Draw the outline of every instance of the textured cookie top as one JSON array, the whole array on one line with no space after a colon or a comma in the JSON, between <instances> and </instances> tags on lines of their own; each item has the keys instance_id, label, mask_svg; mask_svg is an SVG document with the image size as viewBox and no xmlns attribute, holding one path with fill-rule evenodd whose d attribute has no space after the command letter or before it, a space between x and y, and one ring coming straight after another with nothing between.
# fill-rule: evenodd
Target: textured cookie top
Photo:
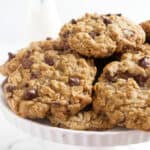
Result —
<instances>
[{"instance_id":1,"label":"textured cookie top","mask_svg":"<svg viewBox=\"0 0 150 150\"><path fill-rule=\"evenodd\" d=\"M150 57L147 56L147 57L143 55L143 56L136 58L134 56L135 62L132 61L134 60L130 58L122 61L120 62L113 62L109 64L105 67L103 72L99 79L99 83L98 81L95 86L95 90L98 90L99 86L106 86L106 89L109 88L116 94L113 99L113 95L111 92L112 100L109 101L112 101L116 99L117 99L117 95L121 103L116 103L116 105L125 104L131 103L134 102L141 102L147 100L149 97L150 92L149 88L150 84L150 71L149 67L148 62L150 62ZM104 93L100 93L96 92L96 95L102 94ZM109 95L109 94L104 97L104 99ZM114 109L113 106L112 104L112 108ZM105 94L107 93L105 90Z\"/></svg>"},{"instance_id":2,"label":"textured cookie top","mask_svg":"<svg viewBox=\"0 0 150 150\"><path fill-rule=\"evenodd\" d=\"M96 69L94 65L92 60L87 60L83 58L76 54L71 53L66 51L57 50L51 49L51 46L45 49L47 42L41 44L45 46L41 46L39 42L31 44L30 47L25 50L21 51L15 56L17 61L12 63L16 63L17 68L14 72L10 71L11 73L8 77L8 81L4 85L4 92L9 105L16 112L20 115L24 117L33 118L40 118L45 117L46 113L51 113L55 115L60 118L64 118L66 116L71 115L76 113L90 103L92 99L91 100L92 84L96 73ZM41 112L42 115L40 115L40 110ZM19 61L19 66L17 65Z\"/></svg>"},{"instance_id":3,"label":"textured cookie top","mask_svg":"<svg viewBox=\"0 0 150 150\"><path fill-rule=\"evenodd\" d=\"M10 52L11 53L8 53L9 58L8 59L5 63L6 64L1 65L0 68L0 73L1 73L6 76L10 75L13 71L14 72L23 60L23 58L27 57L29 51L30 54L30 51L35 51L35 50L40 52L44 50L56 49L55 47L58 47L59 43L58 41L50 40L44 40L46 41L32 42L27 48L23 48L16 53L18 54L14 54Z\"/></svg>"},{"instance_id":4,"label":"textured cookie top","mask_svg":"<svg viewBox=\"0 0 150 150\"><path fill-rule=\"evenodd\" d=\"M150 59L149 55L141 54L143 53L135 54L128 53L127 52L126 57L122 58L123 60L119 62L118 61L110 63L105 67L103 72L99 80L96 84L94 88L95 93L93 105L96 112L106 112L112 123L117 124L119 124L128 128L135 128L147 130L150 130L150 98L150 63Z\"/></svg>"},{"instance_id":5,"label":"textured cookie top","mask_svg":"<svg viewBox=\"0 0 150 150\"><path fill-rule=\"evenodd\" d=\"M86 111L80 112L74 116L69 117L67 120L63 121L53 116L49 116L49 118L51 125L57 126L60 127L72 129L79 130L104 130L113 128L113 126L110 122L110 120L106 117L104 113L98 114L97 115L94 111L90 110L91 111Z\"/></svg>"},{"instance_id":6,"label":"textured cookie top","mask_svg":"<svg viewBox=\"0 0 150 150\"><path fill-rule=\"evenodd\" d=\"M86 56L101 57L106 57L111 55L116 51L118 52L130 47L131 48L133 48L143 43L145 39L145 34L141 27L140 26L133 23L124 17L120 14L113 15L109 14L105 15L91 14L86 14L86 15L79 19L75 20L74 19L70 22L62 27L60 34L61 39L64 41L65 45L68 44L70 48L74 49L75 50L81 54Z\"/></svg>"}]
</instances>

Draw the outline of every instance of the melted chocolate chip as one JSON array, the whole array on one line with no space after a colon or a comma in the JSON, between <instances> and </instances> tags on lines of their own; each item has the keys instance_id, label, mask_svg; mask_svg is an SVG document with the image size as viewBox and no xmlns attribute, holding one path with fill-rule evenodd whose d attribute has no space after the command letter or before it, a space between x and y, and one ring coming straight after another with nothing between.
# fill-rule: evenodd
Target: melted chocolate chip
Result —
<instances>
[{"instance_id":1,"label":"melted chocolate chip","mask_svg":"<svg viewBox=\"0 0 150 150\"><path fill-rule=\"evenodd\" d=\"M40 73L38 72L32 72L30 77L31 79L35 79L39 77Z\"/></svg>"},{"instance_id":2,"label":"melted chocolate chip","mask_svg":"<svg viewBox=\"0 0 150 150\"><path fill-rule=\"evenodd\" d=\"M129 78L134 77L134 75L132 75L132 74L128 72L123 72L125 73L118 73L118 75L119 77L127 80Z\"/></svg>"},{"instance_id":3,"label":"melted chocolate chip","mask_svg":"<svg viewBox=\"0 0 150 150\"><path fill-rule=\"evenodd\" d=\"M78 22L74 19L72 19L71 22L72 24L76 24Z\"/></svg>"},{"instance_id":4,"label":"melted chocolate chip","mask_svg":"<svg viewBox=\"0 0 150 150\"><path fill-rule=\"evenodd\" d=\"M53 66L54 64L54 59L49 57L45 56L44 60L46 64L50 65L48 66Z\"/></svg>"},{"instance_id":5,"label":"melted chocolate chip","mask_svg":"<svg viewBox=\"0 0 150 150\"><path fill-rule=\"evenodd\" d=\"M106 18L103 18L103 21L106 26L107 26L107 25L112 23L112 21Z\"/></svg>"},{"instance_id":6,"label":"melted chocolate chip","mask_svg":"<svg viewBox=\"0 0 150 150\"><path fill-rule=\"evenodd\" d=\"M27 58L23 58L21 62L22 65L24 69L28 69L32 66L33 62L29 59Z\"/></svg>"},{"instance_id":7,"label":"melted chocolate chip","mask_svg":"<svg viewBox=\"0 0 150 150\"><path fill-rule=\"evenodd\" d=\"M148 79L149 78L141 75L136 75L126 72L121 74L120 73L120 77L127 80L129 78L133 78L140 86L144 86L145 83Z\"/></svg>"},{"instance_id":8,"label":"melted chocolate chip","mask_svg":"<svg viewBox=\"0 0 150 150\"><path fill-rule=\"evenodd\" d=\"M72 86L76 86L80 85L80 81L79 78L75 77L70 77L69 80L69 85Z\"/></svg>"},{"instance_id":9,"label":"melted chocolate chip","mask_svg":"<svg viewBox=\"0 0 150 150\"><path fill-rule=\"evenodd\" d=\"M26 89L24 93L24 99L29 100L31 100L37 97L38 95L37 94L37 90L35 89Z\"/></svg>"},{"instance_id":10,"label":"melted chocolate chip","mask_svg":"<svg viewBox=\"0 0 150 150\"><path fill-rule=\"evenodd\" d=\"M64 38L68 38L70 33L69 31L66 31L63 35Z\"/></svg>"},{"instance_id":11,"label":"melted chocolate chip","mask_svg":"<svg viewBox=\"0 0 150 150\"><path fill-rule=\"evenodd\" d=\"M97 35L98 37L100 34L100 33L92 31L88 34L94 39Z\"/></svg>"},{"instance_id":12,"label":"melted chocolate chip","mask_svg":"<svg viewBox=\"0 0 150 150\"><path fill-rule=\"evenodd\" d=\"M109 72L106 72L105 75L106 79L110 82L115 82L116 80L115 76L111 76Z\"/></svg>"},{"instance_id":13,"label":"melted chocolate chip","mask_svg":"<svg viewBox=\"0 0 150 150\"><path fill-rule=\"evenodd\" d=\"M51 37L47 37L46 40L52 40L52 38Z\"/></svg>"},{"instance_id":14,"label":"melted chocolate chip","mask_svg":"<svg viewBox=\"0 0 150 150\"><path fill-rule=\"evenodd\" d=\"M117 72L117 74L113 76L111 76L109 72L107 72L105 73L105 77L108 81L113 82L114 82L118 79L116 78L121 78L127 80L129 78L133 78L140 86L144 86L145 83L148 79L148 77L144 77L146 76L132 74L128 72Z\"/></svg>"},{"instance_id":15,"label":"melted chocolate chip","mask_svg":"<svg viewBox=\"0 0 150 150\"><path fill-rule=\"evenodd\" d=\"M134 77L136 81L140 86L144 86L145 82L148 80L148 77L140 76L142 75L138 75Z\"/></svg>"},{"instance_id":16,"label":"melted chocolate chip","mask_svg":"<svg viewBox=\"0 0 150 150\"><path fill-rule=\"evenodd\" d=\"M140 66L145 68L150 67L150 58L146 57L143 58L139 60L139 64Z\"/></svg>"},{"instance_id":17,"label":"melted chocolate chip","mask_svg":"<svg viewBox=\"0 0 150 150\"><path fill-rule=\"evenodd\" d=\"M83 112L92 110L92 104L87 105L86 107L84 107L82 111L83 111Z\"/></svg>"},{"instance_id":18,"label":"melted chocolate chip","mask_svg":"<svg viewBox=\"0 0 150 150\"><path fill-rule=\"evenodd\" d=\"M15 54L11 53L10 51L8 54L9 57L8 60L9 61L15 57Z\"/></svg>"},{"instance_id":19,"label":"melted chocolate chip","mask_svg":"<svg viewBox=\"0 0 150 150\"><path fill-rule=\"evenodd\" d=\"M28 88L29 87L29 83L25 83L23 86L23 87Z\"/></svg>"},{"instance_id":20,"label":"melted chocolate chip","mask_svg":"<svg viewBox=\"0 0 150 150\"><path fill-rule=\"evenodd\" d=\"M12 92L16 89L16 86L10 85L6 87L6 91L9 92L13 93Z\"/></svg>"}]
</instances>

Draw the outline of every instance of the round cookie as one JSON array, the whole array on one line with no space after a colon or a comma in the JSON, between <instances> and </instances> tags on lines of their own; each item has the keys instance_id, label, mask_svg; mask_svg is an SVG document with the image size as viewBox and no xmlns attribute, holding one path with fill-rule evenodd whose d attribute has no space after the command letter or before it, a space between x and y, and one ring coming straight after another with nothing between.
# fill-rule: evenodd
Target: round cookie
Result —
<instances>
[{"instance_id":1,"label":"round cookie","mask_svg":"<svg viewBox=\"0 0 150 150\"><path fill-rule=\"evenodd\" d=\"M74 116L69 117L68 119L64 121L59 119L60 118L57 118L53 116L49 116L49 118L51 125L58 127L66 128L70 129L79 130L104 130L113 128L114 126L111 124L110 123L109 119L106 117L104 113L103 113L100 115L95 113L94 111L90 110L91 111L86 111L80 112Z\"/></svg>"},{"instance_id":2,"label":"round cookie","mask_svg":"<svg viewBox=\"0 0 150 150\"><path fill-rule=\"evenodd\" d=\"M24 52L24 56L21 60L19 65L16 70L9 74L7 82L5 82L4 87L4 94L9 105L11 109L19 115L23 117L32 118L44 118L46 115L51 113L59 118L64 119L68 116L75 114L82 109L92 101L91 95L92 91L92 84L95 78L96 70L92 60L87 60L76 54L71 53L66 51L61 51L53 49L45 49L38 43L31 44L30 48ZM21 50L18 54L21 55Z\"/></svg>"},{"instance_id":3,"label":"round cookie","mask_svg":"<svg viewBox=\"0 0 150 150\"><path fill-rule=\"evenodd\" d=\"M150 43L150 20L146 20L148 21L143 22L140 24L144 31L145 31L146 35L146 41Z\"/></svg>"},{"instance_id":4,"label":"round cookie","mask_svg":"<svg viewBox=\"0 0 150 150\"><path fill-rule=\"evenodd\" d=\"M123 52L125 48L126 49L129 48L134 48L143 43L144 43L145 39L145 34L143 30L140 26L133 23L124 17L120 14L109 14L105 15L91 14L87 14L84 16L76 20L73 19L72 21L68 23L63 26L60 32L60 37L62 41L66 44L67 43L70 48L74 50L83 55L90 57L92 56L98 58L106 57L110 56L115 52Z\"/></svg>"},{"instance_id":5,"label":"round cookie","mask_svg":"<svg viewBox=\"0 0 150 150\"><path fill-rule=\"evenodd\" d=\"M94 88L94 92L95 92L93 105L94 109L97 113L105 112L112 124L125 127L127 128L131 128L145 130L150 130L150 56L140 52L136 54L129 53L125 54L127 56L123 56L122 61L118 62L118 61L110 63L105 67L101 76L100 75L99 81L95 84Z\"/></svg>"}]
</instances>

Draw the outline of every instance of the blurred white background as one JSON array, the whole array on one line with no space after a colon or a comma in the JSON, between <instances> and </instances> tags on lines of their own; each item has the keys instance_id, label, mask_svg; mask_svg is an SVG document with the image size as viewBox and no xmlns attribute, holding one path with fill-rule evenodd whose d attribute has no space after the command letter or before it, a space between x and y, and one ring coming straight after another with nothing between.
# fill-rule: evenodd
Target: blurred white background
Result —
<instances>
[{"instance_id":1,"label":"blurred white background","mask_svg":"<svg viewBox=\"0 0 150 150\"><path fill-rule=\"evenodd\" d=\"M46 38L48 36L56 37L56 34L59 30L60 26L71 19L82 15L86 12L109 13L121 13L138 23L147 19L150 19L150 15L149 11L150 7L150 0L0 0L0 52L1 50L0 64L6 60L8 50L14 52L18 49L22 47L32 40L37 40ZM48 150L50 147L43 147L40 141L30 137L19 131L9 123L5 120L4 116L0 111L0 123L1 121L0 130L0 150L30 150L35 148L37 150ZM135 150L141 149L143 148L148 149L149 143L145 144L142 144L138 146L131 147L128 149ZM53 144L50 148L57 149L66 149L66 147L59 145ZM50 145L50 143L46 143L45 145ZM123 148L119 148L117 150L121 149Z\"/></svg>"},{"instance_id":2,"label":"blurred white background","mask_svg":"<svg viewBox=\"0 0 150 150\"><path fill-rule=\"evenodd\" d=\"M53 4L53 0L0 0L0 42L16 42L20 41L41 39L46 36L50 35L54 36L58 30L60 26L58 19L59 18L62 24L68 21L72 18L75 18L82 15L86 12L110 13L121 13L133 20L137 22L137 23L146 19L150 19L149 11L150 1L148 0L73 0L54 0L56 3L56 10ZM55 13L57 8L58 15Z\"/></svg>"}]
</instances>

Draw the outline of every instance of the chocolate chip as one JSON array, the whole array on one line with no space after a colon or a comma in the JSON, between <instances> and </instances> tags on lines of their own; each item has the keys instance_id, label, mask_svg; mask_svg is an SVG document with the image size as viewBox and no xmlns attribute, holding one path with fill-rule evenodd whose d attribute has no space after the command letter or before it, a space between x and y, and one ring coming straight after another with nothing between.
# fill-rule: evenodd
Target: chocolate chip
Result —
<instances>
[{"instance_id":1,"label":"chocolate chip","mask_svg":"<svg viewBox=\"0 0 150 150\"><path fill-rule=\"evenodd\" d=\"M92 104L87 105L86 107L84 107L82 111L83 111L83 112L92 110Z\"/></svg>"},{"instance_id":2,"label":"chocolate chip","mask_svg":"<svg viewBox=\"0 0 150 150\"><path fill-rule=\"evenodd\" d=\"M12 92L16 89L16 86L12 85L10 85L6 87L6 91L9 92L13 93Z\"/></svg>"},{"instance_id":3,"label":"chocolate chip","mask_svg":"<svg viewBox=\"0 0 150 150\"><path fill-rule=\"evenodd\" d=\"M119 13L115 15L119 16L123 16L122 15L121 13Z\"/></svg>"},{"instance_id":4,"label":"chocolate chip","mask_svg":"<svg viewBox=\"0 0 150 150\"><path fill-rule=\"evenodd\" d=\"M70 33L71 32L67 31L62 35L64 38L68 38Z\"/></svg>"},{"instance_id":5,"label":"chocolate chip","mask_svg":"<svg viewBox=\"0 0 150 150\"><path fill-rule=\"evenodd\" d=\"M72 19L71 22L72 24L76 24L78 22L74 19Z\"/></svg>"},{"instance_id":6,"label":"chocolate chip","mask_svg":"<svg viewBox=\"0 0 150 150\"><path fill-rule=\"evenodd\" d=\"M150 58L146 57L143 58L139 60L139 65L145 68L150 67Z\"/></svg>"},{"instance_id":7,"label":"chocolate chip","mask_svg":"<svg viewBox=\"0 0 150 150\"><path fill-rule=\"evenodd\" d=\"M94 40L95 37L100 35L100 33L94 31L90 31L92 32L89 32L89 34Z\"/></svg>"},{"instance_id":8,"label":"chocolate chip","mask_svg":"<svg viewBox=\"0 0 150 150\"><path fill-rule=\"evenodd\" d=\"M44 60L46 64L50 65L48 66L53 66L54 64L54 59L47 56L45 56Z\"/></svg>"},{"instance_id":9,"label":"chocolate chip","mask_svg":"<svg viewBox=\"0 0 150 150\"><path fill-rule=\"evenodd\" d=\"M130 78L133 78L140 86L144 86L145 83L148 79L149 78L141 75L136 75L126 72L119 75L121 78L128 80L126 79Z\"/></svg>"},{"instance_id":10,"label":"chocolate chip","mask_svg":"<svg viewBox=\"0 0 150 150\"><path fill-rule=\"evenodd\" d=\"M106 26L107 26L107 25L112 23L112 21L106 18L103 18L103 21Z\"/></svg>"},{"instance_id":11,"label":"chocolate chip","mask_svg":"<svg viewBox=\"0 0 150 150\"><path fill-rule=\"evenodd\" d=\"M115 75L113 76L111 76L109 72L106 72L105 74L105 78L110 82L115 82L116 80Z\"/></svg>"},{"instance_id":12,"label":"chocolate chip","mask_svg":"<svg viewBox=\"0 0 150 150\"><path fill-rule=\"evenodd\" d=\"M37 94L37 90L35 89L26 89L24 93L24 99L29 100L31 100L37 97L38 95Z\"/></svg>"},{"instance_id":13,"label":"chocolate chip","mask_svg":"<svg viewBox=\"0 0 150 150\"><path fill-rule=\"evenodd\" d=\"M25 83L23 86L23 87L28 88L29 87L29 83Z\"/></svg>"},{"instance_id":14,"label":"chocolate chip","mask_svg":"<svg viewBox=\"0 0 150 150\"><path fill-rule=\"evenodd\" d=\"M31 79L35 79L39 77L40 73L38 72L32 72L30 77Z\"/></svg>"},{"instance_id":15,"label":"chocolate chip","mask_svg":"<svg viewBox=\"0 0 150 150\"><path fill-rule=\"evenodd\" d=\"M23 58L21 62L22 65L24 69L28 69L32 66L33 62L29 59L27 58Z\"/></svg>"},{"instance_id":16,"label":"chocolate chip","mask_svg":"<svg viewBox=\"0 0 150 150\"><path fill-rule=\"evenodd\" d=\"M51 37L47 37L46 40L52 40L52 38Z\"/></svg>"},{"instance_id":17,"label":"chocolate chip","mask_svg":"<svg viewBox=\"0 0 150 150\"><path fill-rule=\"evenodd\" d=\"M69 80L69 85L72 86L76 86L80 85L80 81L79 78L75 77L70 77Z\"/></svg>"},{"instance_id":18,"label":"chocolate chip","mask_svg":"<svg viewBox=\"0 0 150 150\"><path fill-rule=\"evenodd\" d=\"M8 54L9 57L8 60L9 61L15 57L15 54L11 53L10 51Z\"/></svg>"},{"instance_id":19,"label":"chocolate chip","mask_svg":"<svg viewBox=\"0 0 150 150\"><path fill-rule=\"evenodd\" d=\"M144 86L145 83L148 79L148 77L146 77L139 75L137 75L134 77L136 81L140 86Z\"/></svg>"},{"instance_id":20,"label":"chocolate chip","mask_svg":"<svg viewBox=\"0 0 150 150\"><path fill-rule=\"evenodd\" d=\"M125 73L118 73L118 75L119 77L127 80L128 78L132 77L133 79L134 75L132 75L132 74L128 72L123 72Z\"/></svg>"}]
</instances>

